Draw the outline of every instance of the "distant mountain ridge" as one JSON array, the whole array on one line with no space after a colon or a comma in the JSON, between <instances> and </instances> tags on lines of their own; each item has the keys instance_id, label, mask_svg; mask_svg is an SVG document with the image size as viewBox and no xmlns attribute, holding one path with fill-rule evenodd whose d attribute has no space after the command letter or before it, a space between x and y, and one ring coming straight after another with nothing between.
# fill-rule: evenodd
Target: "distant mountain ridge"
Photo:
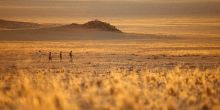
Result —
<instances>
[{"instance_id":1,"label":"distant mountain ridge","mask_svg":"<svg viewBox=\"0 0 220 110\"><path fill-rule=\"evenodd\" d=\"M58 28L56 29L62 28L73 29L78 28L95 29L99 30L104 31L116 32L121 33L122 31L118 29L114 26L108 23L100 21L101 20L94 20L83 24L79 24L73 23L68 25L56 26L51 28ZM25 29L46 28L43 25L35 23L25 22L12 21L4 20L0 19L0 29Z\"/></svg>"},{"instance_id":2,"label":"distant mountain ridge","mask_svg":"<svg viewBox=\"0 0 220 110\"><path fill-rule=\"evenodd\" d=\"M136 37L132 37L118 29L114 26L108 23L97 20L90 21L83 24L78 24L74 23L66 25L56 25L49 27L44 24L31 23L25 22L19 22L13 21L1 20L0 25L0 40L102 40L123 39L129 39L138 38ZM34 27L39 27L40 28L36 28ZM3 29L3 28L7 28L8 29Z\"/></svg>"},{"instance_id":3,"label":"distant mountain ridge","mask_svg":"<svg viewBox=\"0 0 220 110\"><path fill-rule=\"evenodd\" d=\"M11 21L0 19L0 28L5 29L26 29L35 28L39 28L42 26L39 24L35 23L25 22Z\"/></svg>"}]
</instances>

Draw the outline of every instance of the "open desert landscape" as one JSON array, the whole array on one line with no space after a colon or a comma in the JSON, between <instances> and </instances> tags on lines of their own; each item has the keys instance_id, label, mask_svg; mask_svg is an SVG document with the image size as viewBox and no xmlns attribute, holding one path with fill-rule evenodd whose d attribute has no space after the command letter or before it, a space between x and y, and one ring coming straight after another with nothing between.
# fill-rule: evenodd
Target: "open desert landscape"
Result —
<instances>
[{"instance_id":1,"label":"open desert landscape","mask_svg":"<svg viewBox=\"0 0 220 110\"><path fill-rule=\"evenodd\" d=\"M220 10L218 0L138 0L28 0L0 0L0 110L220 110L220 18L219 14Z\"/></svg>"},{"instance_id":2,"label":"open desert landscape","mask_svg":"<svg viewBox=\"0 0 220 110\"><path fill-rule=\"evenodd\" d=\"M157 37L146 37L146 39L136 40L85 40L63 41L1 41L0 46L0 72L0 108L3 110L27 110L31 109L36 110L102 110L126 110L163 109L168 110L183 109L198 109L207 110L211 109L216 110L220 109L220 47L220 38L184 38L159 36ZM73 61L71 62L69 56L69 51L73 51ZM48 53L52 51L52 61L48 61ZM63 58L60 62L59 54L61 50L63 53Z\"/></svg>"}]
</instances>

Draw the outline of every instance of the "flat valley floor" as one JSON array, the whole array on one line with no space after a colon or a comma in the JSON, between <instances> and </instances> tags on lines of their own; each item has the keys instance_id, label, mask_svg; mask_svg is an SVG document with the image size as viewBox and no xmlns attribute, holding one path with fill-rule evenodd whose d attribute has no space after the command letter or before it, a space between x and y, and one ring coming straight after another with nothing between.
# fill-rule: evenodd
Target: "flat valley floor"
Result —
<instances>
[{"instance_id":1,"label":"flat valley floor","mask_svg":"<svg viewBox=\"0 0 220 110\"><path fill-rule=\"evenodd\" d=\"M8 73L21 69L33 72L44 69L49 69L55 71L58 69L62 68L69 72L74 73L105 73L115 69L131 70L140 71L143 69L149 69L153 68L164 69L170 69L177 66L181 66L182 68L189 69L198 68L202 69L213 68L220 66L220 38L158 38L157 39L135 40L90 40L62 41L21 41L15 42L11 41L9 42L5 41L0 43L0 71ZM71 50L73 53L73 59L71 63L69 53ZM52 61L49 61L49 52L52 52ZM62 51L62 61L60 61L60 51Z\"/></svg>"}]
</instances>

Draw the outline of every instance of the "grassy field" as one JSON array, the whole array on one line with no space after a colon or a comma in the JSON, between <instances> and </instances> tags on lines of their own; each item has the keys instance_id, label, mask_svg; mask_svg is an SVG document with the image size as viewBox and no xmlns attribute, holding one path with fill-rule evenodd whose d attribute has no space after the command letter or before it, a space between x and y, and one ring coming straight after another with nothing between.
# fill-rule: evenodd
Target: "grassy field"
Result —
<instances>
[{"instance_id":1,"label":"grassy field","mask_svg":"<svg viewBox=\"0 0 220 110\"><path fill-rule=\"evenodd\" d=\"M100 40L90 41L86 40L82 41L26 41L12 42L4 41L0 42L0 110L178 110L220 110L220 38L157 38L156 39L136 40ZM68 53L73 50L73 62L70 63ZM59 61L59 52L63 51L63 60ZM52 52L52 61L48 60L48 52Z\"/></svg>"}]
</instances>

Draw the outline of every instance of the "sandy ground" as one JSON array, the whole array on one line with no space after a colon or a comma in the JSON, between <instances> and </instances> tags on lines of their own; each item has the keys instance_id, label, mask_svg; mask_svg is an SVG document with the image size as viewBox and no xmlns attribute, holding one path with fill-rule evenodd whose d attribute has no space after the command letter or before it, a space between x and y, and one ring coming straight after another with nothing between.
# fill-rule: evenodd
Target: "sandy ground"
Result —
<instances>
[{"instance_id":1,"label":"sandy ground","mask_svg":"<svg viewBox=\"0 0 220 110\"><path fill-rule=\"evenodd\" d=\"M177 66L181 66L181 68L188 69L196 68L198 67L203 70L209 68L215 68L220 66L220 38L202 38L198 39L194 38L178 38L172 39L163 37L163 38L154 39L136 40L85 40L63 41L21 41L17 42L13 41L4 41L0 42L0 72L5 73L12 73L17 71L21 69L26 70L32 72L43 70L48 70L56 72L61 68L65 69L68 73L107 73L113 70L117 70L119 69L129 71L133 70L137 72L147 68L148 69L169 69L173 68ZM69 51L73 51L73 62L70 62ZM52 56L53 60L50 62L48 59L48 53L52 51ZM63 53L63 59L61 62L58 55L61 50Z\"/></svg>"}]
</instances>

